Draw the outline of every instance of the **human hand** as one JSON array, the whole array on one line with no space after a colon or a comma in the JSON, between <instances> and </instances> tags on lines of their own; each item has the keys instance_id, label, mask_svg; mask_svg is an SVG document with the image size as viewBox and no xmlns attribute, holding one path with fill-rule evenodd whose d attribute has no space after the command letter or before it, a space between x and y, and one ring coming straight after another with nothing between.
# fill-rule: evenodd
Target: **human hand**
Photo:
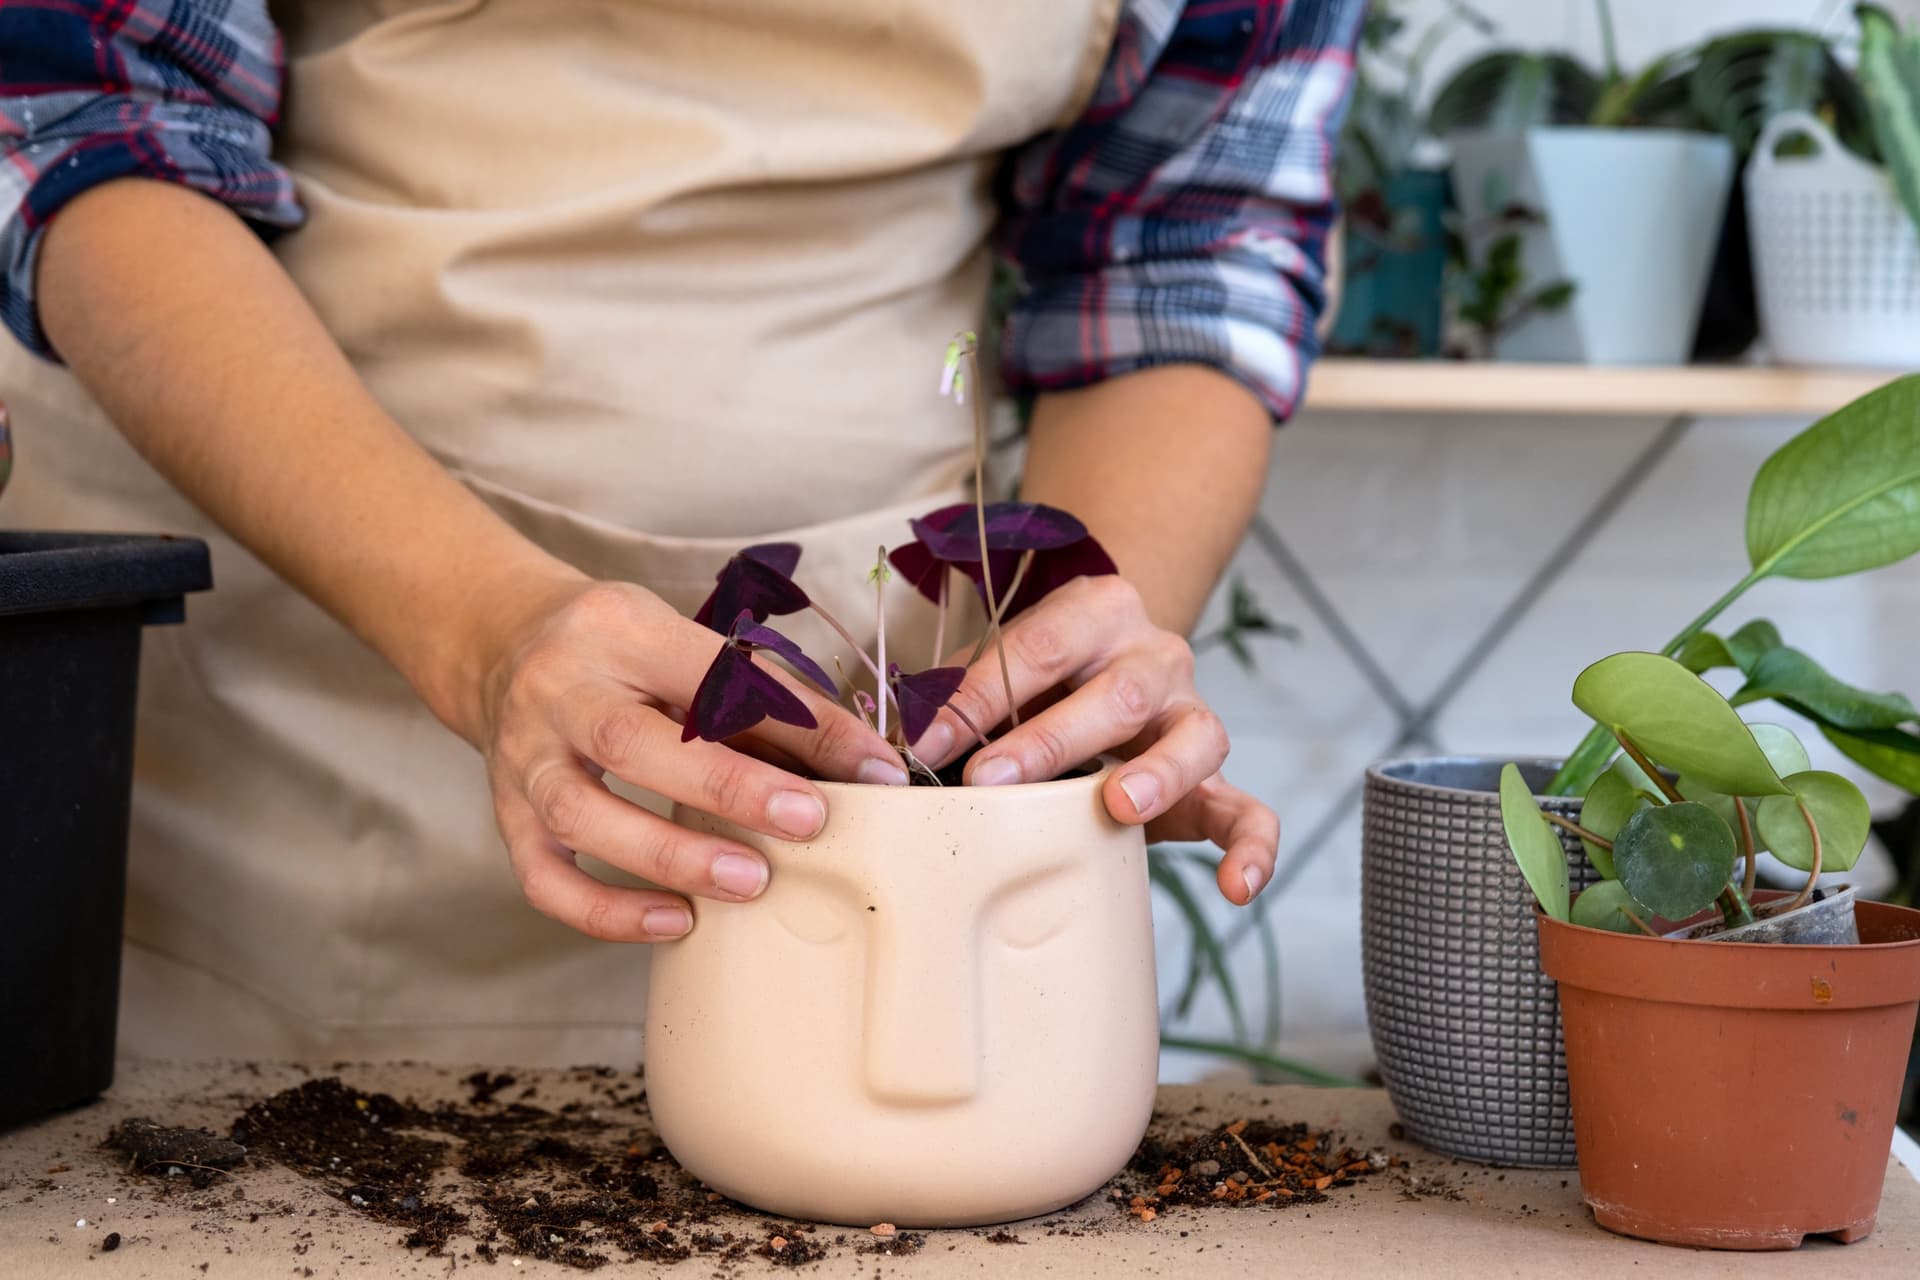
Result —
<instances>
[{"instance_id":1,"label":"human hand","mask_svg":"<svg viewBox=\"0 0 1920 1280\"><path fill-rule=\"evenodd\" d=\"M1117 574L1073 579L1003 626L1012 693L1023 709L1060 689L1066 693L994 741L968 763L964 781L973 786L1046 780L1108 751L1126 758L1105 783L1103 798L1110 813L1120 822L1146 825L1150 840L1209 840L1225 851L1216 875L1221 894L1234 904L1248 904L1271 877L1279 838L1279 821L1273 811L1227 782L1219 772L1229 749L1226 730L1195 689L1193 654L1185 639L1152 623L1137 591ZM974 740L961 715L984 731L1008 718L1007 696L997 656L990 645L946 708L913 747L917 756L935 770L964 752Z\"/></svg>"},{"instance_id":2,"label":"human hand","mask_svg":"<svg viewBox=\"0 0 1920 1280\"><path fill-rule=\"evenodd\" d=\"M759 755L790 761L825 779L901 784L908 781L895 752L859 719L805 684L768 665L807 705L819 726L810 731L770 721L731 743L683 742L674 710L688 705L723 639L640 587L579 578L556 583L503 632L492 660L482 663L476 722L467 733L484 752L498 822L524 895L541 912L598 939L654 942L684 935L693 925L684 894L734 902L752 899L766 886L769 868L758 852L732 841L688 830L614 795L602 781L603 773L783 840L816 834L827 818L820 788ZM575 854L588 854L678 893L608 885L578 867Z\"/></svg>"}]
</instances>

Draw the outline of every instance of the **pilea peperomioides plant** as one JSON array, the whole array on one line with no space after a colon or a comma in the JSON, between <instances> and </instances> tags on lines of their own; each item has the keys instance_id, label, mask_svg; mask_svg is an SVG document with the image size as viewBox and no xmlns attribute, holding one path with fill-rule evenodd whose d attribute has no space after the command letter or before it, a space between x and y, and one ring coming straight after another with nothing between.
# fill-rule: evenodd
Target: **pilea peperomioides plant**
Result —
<instances>
[{"instance_id":1,"label":"pilea peperomioides plant","mask_svg":"<svg viewBox=\"0 0 1920 1280\"><path fill-rule=\"evenodd\" d=\"M687 709L682 739L722 740L745 732L767 718L808 729L817 723L805 704L775 674L755 662L755 653L772 653L804 678L847 704L895 746L913 776L937 785L942 780L912 755L911 747L961 687L967 667L938 665L946 653L946 628L955 574L970 582L985 606L987 625L973 648L969 665L995 645L1010 708L1016 707L1000 632L1004 623L1076 577L1117 573L1113 561L1080 521L1062 510L1031 502L985 502L986 409L977 395L973 402L976 500L937 509L908 523L915 539L892 550L880 547L869 577L874 589L876 644L870 654L850 630L793 580L802 549L792 542L747 546L728 560L694 619L727 637ZM910 672L889 657L885 624L885 590L895 572L937 609L931 666ZM829 624L864 666L875 687L874 696L836 681L792 640L767 624L769 619L811 610ZM975 335L967 331L949 343L941 372L940 393L965 405L969 384L979 383ZM992 726L977 726L960 717L981 745Z\"/></svg>"},{"instance_id":2,"label":"pilea peperomioides plant","mask_svg":"<svg viewBox=\"0 0 1920 1280\"><path fill-rule=\"evenodd\" d=\"M1622 751L1588 787L1578 823L1538 809L1516 766L1508 764L1501 777L1501 813L1510 848L1545 913L1588 927L1656 934L1655 920L1678 923L1717 905L1727 928L1753 923L1757 855L1765 850L1808 877L1798 893L1778 908L1785 911L1806 904L1822 871L1845 871L1855 864L1870 833L1870 814L1863 793L1846 777L1810 768L1807 752L1792 732L1775 724L1746 724L1731 703L1684 664L1662 655L1629 651L1606 658L1582 671L1573 688L1573 702L1607 730ZM1549 823L1574 831L1603 880L1570 903L1566 852Z\"/></svg>"}]
</instances>

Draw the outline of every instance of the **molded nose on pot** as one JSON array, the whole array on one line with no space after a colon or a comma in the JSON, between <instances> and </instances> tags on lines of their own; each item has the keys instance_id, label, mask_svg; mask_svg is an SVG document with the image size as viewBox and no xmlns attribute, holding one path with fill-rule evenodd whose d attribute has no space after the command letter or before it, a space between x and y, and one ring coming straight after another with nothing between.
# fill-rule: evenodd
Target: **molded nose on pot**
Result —
<instances>
[{"instance_id":1,"label":"molded nose on pot","mask_svg":"<svg viewBox=\"0 0 1920 1280\"><path fill-rule=\"evenodd\" d=\"M967 921L951 919L913 921L918 926L878 933L869 949L863 1024L865 1086L870 1097L879 1102L909 1106L935 1106L966 1101L976 1094L980 1081L977 969L969 944Z\"/></svg>"}]
</instances>

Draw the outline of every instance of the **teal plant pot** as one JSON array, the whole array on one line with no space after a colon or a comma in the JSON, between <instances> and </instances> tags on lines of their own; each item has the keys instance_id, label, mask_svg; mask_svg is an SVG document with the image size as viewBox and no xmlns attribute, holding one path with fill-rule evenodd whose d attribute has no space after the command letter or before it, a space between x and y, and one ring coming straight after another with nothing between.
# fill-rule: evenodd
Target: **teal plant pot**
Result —
<instances>
[{"instance_id":1,"label":"teal plant pot","mask_svg":"<svg viewBox=\"0 0 1920 1280\"><path fill-rule=\"evenodd\" d=\"M1406 170L1392 178L1383 193L1388 221L1397 234L1385 235L1350 216L1346 222L1343 256L1343 290L1337 316L1326 345L1330 353L1401 357L1432 356L1439 352L1446 253L1443 217L1448 197L1448 174L1442 170Z\"/></svg>"}]
</instances>

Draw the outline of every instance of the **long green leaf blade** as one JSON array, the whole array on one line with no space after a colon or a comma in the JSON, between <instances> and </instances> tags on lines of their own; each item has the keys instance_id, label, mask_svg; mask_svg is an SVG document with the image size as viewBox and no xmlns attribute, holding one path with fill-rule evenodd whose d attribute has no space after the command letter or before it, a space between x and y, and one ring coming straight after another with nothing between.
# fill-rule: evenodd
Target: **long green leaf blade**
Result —
<instances>
[{"instance_id":1,"label":"long green leaf blade","mask_svg":"<svg viewBox=\"0 0 1920 1280\"><path fill-rule=\"evenodd\" d=\"M1746 530L1749 558L1757 573L1805 579L1836 577L1896 562L1920 550L1920 375L1908 375L1865 395L1820 420L1781 447L1758 470L1749 495Z\"/></svg>"},{"instance_id":2,"label":"long green leaf blade","mask_svg":"<svg viewBox=\"0 0 1920 1280\"><path fill-rule=\"evenodd\" d=\"M1901 692L1875 693L1852 686L1831 675L1810 656L1784 645L1763 655L1748 671L1749 681L1730 700L1736 706L1771 698L1821 723L1848 730L1893 728L1920 717L1912 703Z\"/></svg>"},{"instance_id":3,"label":"long green leaf blade","mask_svg":"<svg viewBox=\"0 0 1920 1280\"><path fill-rule=\"evenodd\" d=\"M1500 798L1503 826L1512 852L1521 871L1543 909L1554 918L1563 921L1569 919L1569 873L1566 853L1557 835L1541 815L1530 790L1516 766L1510 763L1503 767L1500 778Z\"/></svg>"},{"instance_id":4,"label":"long green leaf blade","mask_svg":"<svg viewBox=\"0 0 1920 1280\"><path fill-rule=\"evenodd\" d=\"M1829 742L1850 759L1876 776L1915 795L1920 795L1920 736L1903 730L1846 731L1822 724L1818 726Z\"/></svg>"},{"instance_id":5,"label":"long green leaf blade","mask_svg":"<svg viewBox=\"0 0 1920 1280\"><path fill-rule=\"evenodd\" d=\"M1920 43L1913 35L1901 33L1891 15L1878 5L1860 4L1856 10L1861 33L1858 78L1866 98L1872 130L1902 202L1915 225L1920 227Z\"/></svg>"},{"instance_id":6,"label":"long green leaf blade","mask_svg":"<svg viewBox=\"0 0 1920 1280\"><path fill-rule=\"evenodd\" d=\"M1190 931L1190 940L1201 960L1220 988L1228 1009L1236 1039L1246 1039L1246 1026L1237 991L1218 938L1207 920L1203 909L1178 871L1170 866L1158 868L1150 861L1150 876L1167 894L1183 917ZM1180 1011L1183 1016L1190 1006L1193 992L1198 989L1191 982L1180 1003Z\"/></svg>"}]
</instances>

